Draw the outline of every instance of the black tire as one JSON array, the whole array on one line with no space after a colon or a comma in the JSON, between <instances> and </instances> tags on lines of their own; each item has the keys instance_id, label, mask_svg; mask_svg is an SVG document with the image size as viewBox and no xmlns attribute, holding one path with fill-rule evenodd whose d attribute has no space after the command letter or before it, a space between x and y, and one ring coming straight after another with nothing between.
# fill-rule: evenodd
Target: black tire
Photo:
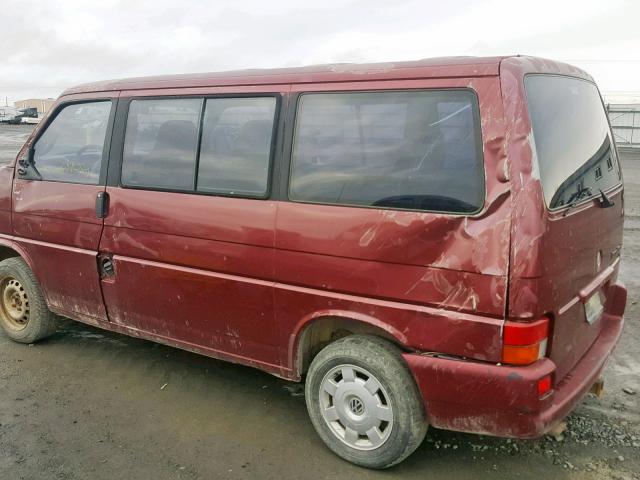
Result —
<instances>
[{"instance_id":1,"label":"black tire","mask_svg":"<svg viewBox=\"0 0 640 480\"><path fill-rule=\"evenodd\" d=\"M19 257L11 257L0 262L0 326L9 338L20 343L34 343L55 333L57 326L56 315L49 311L41 289L33 273L23 259Z\"/></svg>"},{"instance_id":2,"label":"black tire","mask_svg":"<svg viewBox=\"0 0 640 480\"><path fill-rule=\"evenodd\" d=\"M327 446L337 455L350 462L367 468L382 469L395 465L407 457L422 443L428 427L421 396L413 378L397 347L386 340L373 336L355 335L343 338L327 346L314 358L307 375L305 390L307 408L314 427ZM348 394L336 390L333 398L324 388L328 378L334 375L341 376L343 366L348 369L354 367L353 371L363 384L369 373L382 387L376 391L375 398L391 408L393 417L391 421L381 423L378 432L390 430L382 444L376 447L372 441L365 451L358 448L358 442L368 442L367 436L359 434L353 447L348 444L345 436L341 439L340 429L348 430L349 420L343 421L348 415L369 414L362 404L371 405L365 401L360 403L360 410L351 410L354 395L350 395L351 401L346 398ZM332 423L324 418L334 402L343 405L340 418ZM338 384L343 392L345 384L340 380ZM357 419L365 417L352 417Z\"/></svg>"}]
</instances>

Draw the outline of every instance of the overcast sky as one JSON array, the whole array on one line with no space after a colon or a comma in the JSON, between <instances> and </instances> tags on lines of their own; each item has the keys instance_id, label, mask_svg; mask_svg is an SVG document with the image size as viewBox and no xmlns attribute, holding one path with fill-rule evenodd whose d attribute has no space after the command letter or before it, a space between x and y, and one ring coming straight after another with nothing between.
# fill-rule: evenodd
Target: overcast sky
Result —
<instances>
[{"instance_id":1,"label":"overcast sky","mask_svg":"<svg viewBox=\"0 0 640 480\"><path fill-rule=\"evenodd\" d=\"M485 55L528 54L563 60L582 67L593 75L604 93L637 91L640 102L640 0L448 0L323 0L319 1L161 0L146 2L135 0L102 0L96 3L78 0L1 0L0 5L0 97L12 100L28 97L55 97L68 86L94 80L155 74L197 72L245 68L293 66L319 63L389 61L451 55Z\"/></svg>"}]
</instances>

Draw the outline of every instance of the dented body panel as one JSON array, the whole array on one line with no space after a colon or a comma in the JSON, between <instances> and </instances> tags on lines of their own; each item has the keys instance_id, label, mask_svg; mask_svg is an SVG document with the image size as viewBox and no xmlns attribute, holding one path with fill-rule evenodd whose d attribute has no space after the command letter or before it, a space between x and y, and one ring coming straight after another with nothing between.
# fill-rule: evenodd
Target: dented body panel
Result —
<instances>
[{"instance_id":1,"label":"dented body panel","mask_svg":"<svg viewBox=\"0 0 640 480\"><path fill-rule=\"evenodd\" d=\"M278 281L324 292L319 297L291 290L275 292L287 310L278 309L278 327L284 333L282 341L294 331L301 318L315 318L308 301L313 297L313 308L330 310L343 303L333 292L360 297L364 300L342 309L372 316L369 297L415 305L415 310L425 312L409 322L400 320L405 314L384 315L378 319L405 333L407 347L420 350L439 351L481 360L500 361L500 326L506 306L510 218L509 184L500 178L504 160L503 140L505 135L498 77L487 78L322 84L293 85L292 92L323 92L359 90L371 91L415 88L426 89L471 88L478 97L482 127L486 193L484 205L480 212L472 216L287 202L279 203L276 236L276 274ZM469 329L467 334L460 336L454 333L458 328ZM467 313L464 317L453 312Z\"/></svg>"},{"instance_id":2,"label":"dented body panel","mask_svg":"<svg viewBox=\"0 0 640 480\"><path fill-rule=\"evenodd\" d=\"M381 335L399 345L422 393L429 422L441 428L520 437L539 436L561 420L596 380L621 331L626 290L616 282L622 221L622 185L610 194L616 205L605 210L583 203L566 217L546 209L540 183L523 80L528 73L544 73L590 79L586 73L564 64L525 57L475 59L455 58L360 66L336 65L290 69L133 79L85 85L66 91L57 103L104 98L118 99L105 175L99 185L83 185L12 178L14 165L0 168L0 245L23 256L38 278L52 311L104 328L253 366L291 380L301 380L310 356L327 341L346 332ZM471 90L478 101L485 192L483 206L474 214L450 213L294 202L288 198L288 170L298 95L306 93L401 91L410 90ZM138 98L203 97L269 95L279 98L267 198L241 198L124 187L119 180L128 101ZM505 321L531 322L547 314L553 318L547 356L528 366L501 366ZM592 326L584 321L582 307L593 291L603 291L607 301L601 319ZM96 218L94 201L99 192L105 192L110 200L105 218ZM554 387L543 399L537 394L537 381L552 374ZM46 120L34 132L17 158L23 158L46 126ZM597 223L597 243L575 233ZM598 250L604 256L597 272L592 264ZM105 272L99 266L106 261L112 270Z\"/></svg>"},{"instance_id":3,"label":"dented body panel","mask_svg":"<svg viewBox=\"0 0 640 480\"><path fill-rule=\"evenodd\" d=\"M606 194L615 204L610 208L598 208L599 198L581 203L569 210L564 209L553 211L546 208L541 185L530 116L527 107L524 79L530 74L543 74L558 75L592 81L588 74L570 65L533 58L504 59L501 63L501 78L504 95L505 116L512 128L507 147L510 159L510 175L514 193L513 198L510 288L508 317L523 320L551 316L554 336L550 339L550 358L557 364L556 381L560 382L573 368L601 333L602 322L589 323L585 321L585 303L592 294L601 290L605 303L609 301L617 278L623 230L623 191L622 182Z\"/></svg>"},{"instance_id":4,"label":"dented body panel","mask_svg":"<svg viewBox=\"0 0 640 480\"><path fill-rule=\"evenodd\" d=\"M619 285L614 285L611 292L612 297L608 312L601 317L602 328L598 330L599 335L572 369L572 375L555 384L553 392L541 398L536 387L538 379L555 374L557 366L551 359L545 358L527 367L500 366L405 354L405 359L417 378L419 387L425 400L427 416L431 425L442 429L518 438L536 438L550 431L566 417L582 397L586 395L602 374L607 358L619 339L624 324L621 313L626 300L626 290Z\"/></svg>"}]
</instances>

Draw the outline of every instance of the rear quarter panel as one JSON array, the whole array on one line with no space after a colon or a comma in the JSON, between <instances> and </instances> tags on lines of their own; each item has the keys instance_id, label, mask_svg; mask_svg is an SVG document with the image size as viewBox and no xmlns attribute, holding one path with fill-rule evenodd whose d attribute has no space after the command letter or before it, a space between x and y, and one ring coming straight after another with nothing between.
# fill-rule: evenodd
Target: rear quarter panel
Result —
<instances>
[{"instance_id":1,"label":"rear quarter panel","mask_svg":"<svg viewBox=\"0 0 640 480\"><path fill-rule=\"evenodd\" d=\"M505 174L505 135L499 79L494 77L330 84L293 85L292 92L367 90L471 88L479 98L486 183L486 202L480 213L474 216L283 202L279 204L276 237L276 280L285 286L276 289L277 321L283 342L326 312L348 316L364 316L375 319L396 333L396 338L408 347L494 361L500 359L500 332L505 311L509 252L510 217L510 190Z\"/></svg>"}]
</instances>

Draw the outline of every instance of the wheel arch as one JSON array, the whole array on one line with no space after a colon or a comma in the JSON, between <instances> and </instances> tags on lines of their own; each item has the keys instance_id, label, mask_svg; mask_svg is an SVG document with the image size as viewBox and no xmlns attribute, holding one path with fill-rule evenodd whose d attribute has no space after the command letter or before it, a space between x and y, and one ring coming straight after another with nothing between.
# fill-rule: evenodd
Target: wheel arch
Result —
<instances>
[{"instance_id":1,"label":"wheel arch","mask_svg":"<svg viewBox=\"0 0 640 480\"><path fill-rule=\"evenodd\" d=\"M406 350L407 338L401 331L378 319L365 314L339 310L327 310L314 313L301 320L290 337L288 361L291 368L291 374L294 380L299 380L307 370L314 356L326 345L347 335L360 334L366 334L378 336L386 339Z\"/></svg>"},{"instance_id":2,"label":"wheel arch","mask_svg":"<svg viewBox=\"0 0 640 480\"><path fill-rule=\"evenodd\" d=\"M7 258L18 257L22 258L33 273L43 290L43 293L48 303L48 296L46 290L42 284L37 271L34 267L31 257L24 248L15 242L6 238L0 238L0 261L7 259Z\"/></svg>"},{"instance_id":3,"label":"wheel arch","mask_svg":"<svg viewBox=\"0 0 640 480\"><path fill-rule=\"evenodd\" d=\"M0 238L0 261L4 260L8 258L17 257L21 257L27 264L32 271L33 271L32 263L30 257L24 249L14 242L4 238Z\"/></svg>"}]
</instances>

